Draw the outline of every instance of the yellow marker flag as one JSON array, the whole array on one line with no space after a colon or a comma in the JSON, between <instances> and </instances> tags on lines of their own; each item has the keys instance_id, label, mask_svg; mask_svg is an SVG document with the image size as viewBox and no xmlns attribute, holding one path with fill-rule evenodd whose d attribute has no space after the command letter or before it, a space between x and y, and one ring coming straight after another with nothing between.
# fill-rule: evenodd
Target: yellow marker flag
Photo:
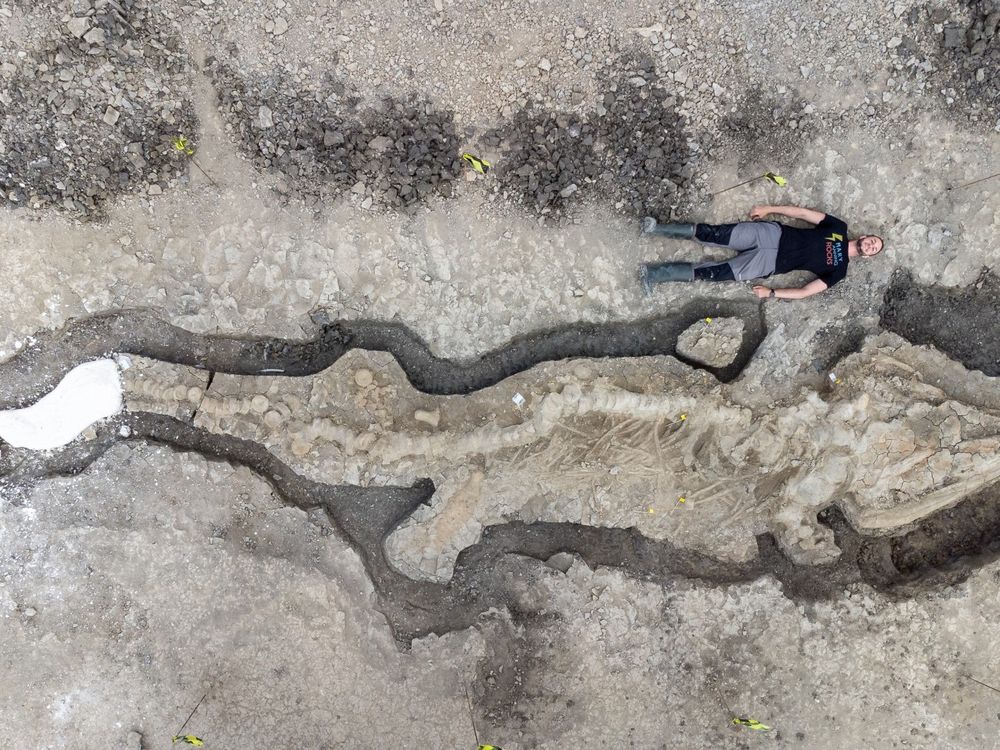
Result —
<instances>
[{"instance_id":1,"label":"yellow marker flag","mask_svg":"<svg viewBox=\"0 0 1000 750\"><path fill-rule=\"evenodd\" d=\"M753 730L762 731L769 731L771 728L752 718L741 717L739 718L733 718L732 723L735 725L744 726Z\"/></svg>"},{"instance_id":2,"label":"yellow marker flag","mask_svg":"<svg viewBox=\"0 0 1000 750\"><path fill-rule=\"evenodd\" d=\"M477 750L504 750L498 746L488 745L479 745Z\"/></svg>"},{"instance_id":3,"label":"yellow marker flag","mask_svg":"<svg viewBox=\"0 0 1000 750\"><path fill-rule=\"evenodd\" d=\"M470 153L463 153L461 158L469 163L475 171L481 174L486 174L492 166L490 162L484 159L482 159Z\"/></svg>"},{"instance_id":4,"label":"yellow marker flag","mask_svg":"<svg viewBox=\"0 0 1000 750\"><path fill-rule=\"evenodd\" d=\"M194 155L194 150L189 143L184 135L178 135L172 142L173 147L177 150L187 155Z\"/></svg>"},{"instance_id":5,"label":"yellow marker flag","mask_svg":"<svg viewBox=\"0 0 1000 750\"><path fill-rule=\"evenodd\" d=\"M195 746L204 746L203 740L193 735L187 735L179 736L181 735L172 737L172 743L181 742Z\"/></svg>"},{"instance_id":6,"label":"yellow marker flag","mask_svg":"<svg viewBox=\"0 0 1000 750\"><path fill-rule=\"evenodd\" d=\"M779 175L775 173L771 172L767 172L762 176L778 186L784 186L787 184L787 180Z\"/></svg>"}]
</instances>

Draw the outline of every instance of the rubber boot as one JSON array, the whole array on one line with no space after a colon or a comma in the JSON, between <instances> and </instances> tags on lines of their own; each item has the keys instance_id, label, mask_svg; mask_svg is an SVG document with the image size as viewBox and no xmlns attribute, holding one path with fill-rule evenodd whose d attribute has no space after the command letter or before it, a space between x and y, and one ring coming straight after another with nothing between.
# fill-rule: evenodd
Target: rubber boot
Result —
<instances>
[{"instance_id":1,"label":"rubber boot","mask_svg":"<svg viewBox=\"0 0 1000 750\"><path fill-rule=\"evenodd\" d=\"M652 290L652 284L667 282L689 282L694 281L694 269L692 263L678 262L666 262L668 263L642 264L639 269L639 280L642 286L644 294L648 296Z\"/></svg>"},{"instance_id":2,"label":"rubber boot","mask_svg":"<svg viewBox=\"0 0 1000 750\"><path fill-rule=\"evenodd\" d=\"M696 225L688 223L670 224L659 224L655 218L651 217L644 217L641 225L642 233L655 235L678 239L695 239Z\"/></svg>"}]
</instances>

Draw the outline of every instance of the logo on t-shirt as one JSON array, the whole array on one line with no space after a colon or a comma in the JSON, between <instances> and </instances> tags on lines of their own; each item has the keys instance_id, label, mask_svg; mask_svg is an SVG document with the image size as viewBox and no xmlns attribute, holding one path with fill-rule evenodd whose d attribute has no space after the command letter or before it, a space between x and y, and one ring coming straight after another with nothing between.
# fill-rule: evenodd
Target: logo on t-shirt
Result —
<instances>
[{"instance_id":1,"label":"logo on t-shirt","mask_svg":"<svg viewBox=\"0 0 1000 750\"><path fill-rule=\"evenodd\" d=\"M826 263L828 267L835 267L841 265L844 259L844 235L832 232L830 236L825 238Z\"/></svg>"}]
</instances>

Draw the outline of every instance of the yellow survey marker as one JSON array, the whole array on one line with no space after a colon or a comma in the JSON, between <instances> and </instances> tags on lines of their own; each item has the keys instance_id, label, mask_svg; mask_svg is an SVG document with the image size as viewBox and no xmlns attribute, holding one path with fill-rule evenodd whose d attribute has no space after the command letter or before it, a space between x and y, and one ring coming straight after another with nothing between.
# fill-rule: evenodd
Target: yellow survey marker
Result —
<instances>
[{"instance_id":1,"label":"yellow survey marker","mask_svg":"<svg viewBox=\"0 0 1000 750\"><path fill-rule=\"evenodd\" d=\"M481 174L486 174L492 166L490 162L484 159L482 159L470 153L463 153L461 158L469 163L475 171Z\"/></svg>"},{"instance_id":2,"label":"yellow survey marker","mask_svg":"<svg viewBox=\"0 0 1000 750\"><path fill-rule=\"evenodd\" d=\"M731 719L734 725L742 726L759 731L769 731L771 728L752 718L740 717Z\"/></svg>"}]
</instances>

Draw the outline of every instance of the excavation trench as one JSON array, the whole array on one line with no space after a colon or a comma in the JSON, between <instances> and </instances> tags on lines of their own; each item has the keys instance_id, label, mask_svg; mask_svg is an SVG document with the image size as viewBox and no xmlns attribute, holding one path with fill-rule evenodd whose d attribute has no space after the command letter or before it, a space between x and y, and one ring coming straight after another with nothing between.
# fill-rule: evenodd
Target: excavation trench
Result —
<instances>
[{"instance_id":1,"label":"excavation trench","mask_svg":"<svg viewBox=\"0 0 1000 750\"><path fill-rule=\"evenodd\" d=\"M692 301L673 313L637 321L568 324L514 338L505 345L465 362L437 357L423 340L402 323L341 320L320 324L313 339L304 340L196 334L164 322L152 311L136 310L108 313L74 321L58 331L42 333L16 357L0 365L0 409L24 407L55 386L68 371L82 362L116 353L126 353L217 372L241 375L308 376L326 369L351 349L389 352L397 361L412 385L419 390L434 395L466 394L488 387L543 362L575 358L612 358L670 355L693 367L707 371L724 383L738 377L767 333L762 308L756 301ZM742 342L731 363L717 368L691 360L676 352L680 334L697 321L707 317L736 317L744 322Z\"/></svg>"},{"instance_id":2,"label":"excavation trench","mask_svg":"<svg viewBox=\"0 0 1000 750\"><path fill-rule=\"evenodd\" d=\"M467 362L440 358L404 324L369 321L322 321L313 339L293 341L274 338L201 335L167 324L150 310L119 311L76 320L60 330L38 334L16 357L0 365L0 408L22 408L53 388L69 370L82 362L115 354L132 354L216 372L244 375L307 376L324 370L353 348L391 353L415 388L430 394L468 394L546 361L583 357L593 358L671 355L726 382L740 373L767 333L760 305L752 302L708 301L688 304L673 313L639 321L564 325L515 338L505 345ZM8 449L0 450L0 478L7 493L15 497L42 477L77 474L121 439L144 439L249 467L274 486L286 503L304 509L324 508L334 525L361 556L394 633L403 642L424 634L469 627L484 610L504 604L507 598L497 575L499 561L522 546L536 548L549 544L554 550L586 548L595 530L568 524L525 527L523 531L487 534L482 543L465 551L448 586L410 580L390 566L383 551L385 537L435 492L429 480L407 487L334 486L307 480L258 444L193 428L189 424L156 414L132 413L104 425L95 441L77 441L62 450L43 454ZM743 338L734 359L725 367L711 367L686 359L675 350L680 333L704 317L737 317L743 320ZM711 569L711 559L689 561L690 573L700 565Z\"/></svg>"},{"instance_id":3,"label":"excavation trench","mask_svg":"<svg viewBox=\"0 0 1000 750\"><path fill-rule=\"evenodd\" d=\"M908 339L911 343L932 345L970 370L978 370L989 376L1000 376L1000 337L996 334L1000 318L1000 278L989 272L984 273L976 283L965 287L955 288L936 285L919 285L905 269L895 273L885 294L880 316L882 327Z\"/></svg>"},{"instance_id":4,"label":"excavation trench","mask_svg":"<svg viewBox=\"0 0 1000 750\"><path fill-rule=\"evenodd\" d=\"M136 411L103 424L96 439L47 454L7 450L0 459L1 487L15 501L41 478L80 473L117 442L143 440L248 467L270 484L285 504L308 511L323 510L333 526L359 555L376 591L380 609L401 645L430 633L441 634L470 627L489 609L518 606L510 581L524 575L524 557L543 561L562 551L580 556L590 567L611 566L641 580L668 585L681 579L716 585L748 582L769 574L781 582L785 596L800 602L837 597L849 584L864 581L881 590L907 597L930 586L953 585L981 564L1000 555L1000 491L993 487L950 509L925 518L905 535L870 539L857 534L837 509L825 510L820 519L832 528L843 555L831 566L799 567L785 557L770 534L757 536L758 556L746 564L729 563L640 534L636 529L595 527L572 523L508 523L484 528L480 541L462 550L447 584L413 580L392 567L383 548L386 538L421 505L429 502L436 488L426 479L407 487L363 487L325 484L304 478L258 443L209 432L164 415Z\"/></svg>"},{"instance_id":5,"label":"excavation trench","mask_svg":"<svg viewBox=\"0 0 1000 750\"><path fill-rule=\"evenodd\" d=\"M5 448L0 453L0 486L14 502L41 478L80 473L117 442L143 440L248 467L272 485L285 504L308 511L323 510L332 525L358 553L377 592L380 607L397 639L403 644L428 633L443 633L469 627L491 608L518 607L511 581L525 574L524 557L543 561L562 551L578 555L590 566L614 566L637 578L663 584L687 579L715 585L747 582L768 574L780 581L786 595L798 601L837 597L848 584L865 581L881 590L905 596L932 586L952 584L1000 552L1000 490L991 487L944 511L926 517L904 534L875 538L860 536L836 508L825 510L820 519L832 528L842 556L831 566L798 567L783 554L770 533L757 537L758 557L744 564L728 563L643 535L635 529L595 527L572 523L508 523L485 528L479 541L460 552L450 581L438 583L410 579L391 565L384 550L385 539L436 491L431 481L422 480L409 487L363 487L327 484L306 479L258 443L202 430L165 415L134 411L101 425L95 440L75 442L60 451L37 453ZM365 321L340 321L321 325L316 336L307 341L198 335L166 324L149 311L118 312L77 321L58 331L40 335L22 354L0 366L0 405L10 408L30 403L79 362L113 353L129 353L218 372L302 376L321 371L353 348L391 352L415 388L434 394L461 394L484 388L543 361L579 357L620 357L675 353L677 336L698 319L709 316L743 318L744 336L736 359L724 368L706 368L722 381L737 377L766 334L760 307L751 303L718 302L688 305L672 315L637 322L564 326L520 337L474 361L456 362L437 357L406 326ZM912 288L899 281L896 296L887 295L887 310L901 310L913 303Z\"/></svg>"}]
</instances>

